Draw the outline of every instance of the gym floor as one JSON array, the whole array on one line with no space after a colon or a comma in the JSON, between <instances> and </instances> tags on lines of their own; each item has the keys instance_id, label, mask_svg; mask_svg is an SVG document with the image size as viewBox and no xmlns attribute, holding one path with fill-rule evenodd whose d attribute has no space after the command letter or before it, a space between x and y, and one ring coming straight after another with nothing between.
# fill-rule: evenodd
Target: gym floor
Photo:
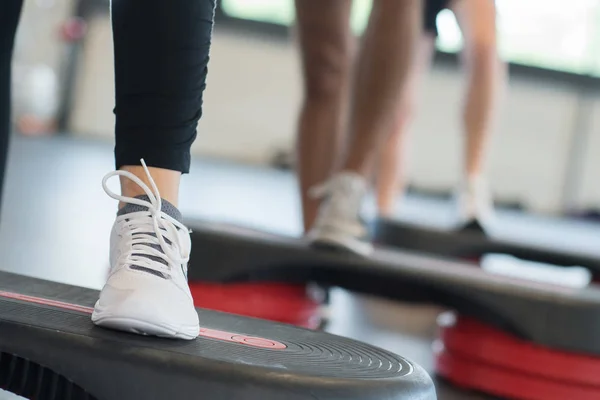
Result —
<instances>
[{"instance_id":1,"label":"gym floor","mask_svg":"<svg viewBox=\"0 0 600 400\"><path fill-rule=\"evenodd\" d=\"M101 184L102 176L113 168L112 146L108 142L63 138L34 139L18 137L13 141L0 225L0 251L3 256L1 269L50 280L99 289L103 283L107 266L108 237L116 206L115 201L104 194ZM233 164L219 160L195 159L191 175L184 177L180 203L184 216L238 223L280 233L296 234L300 233L299 204L293 175L289 172ZM431 347L435 334L435 320L441 309L435 307L400 304L352 294L341 290L333 290L331 302L331 321L326 330L333 333L369 342L412 359L432 372L433 357ZM600 230L584 222L563 221L523 215L513 211L500 211L495 233L501 236L535 236L540 240L567 240L583 250L599 248ZM443 201L410 197L402 205L400 215L425 224L446 225L450 220L450 206ZM463 392L437 380L439 400L488 398L477 394ZM0 391L0 400L13 399L12 395Z\"/></svg>"}]
</instances>

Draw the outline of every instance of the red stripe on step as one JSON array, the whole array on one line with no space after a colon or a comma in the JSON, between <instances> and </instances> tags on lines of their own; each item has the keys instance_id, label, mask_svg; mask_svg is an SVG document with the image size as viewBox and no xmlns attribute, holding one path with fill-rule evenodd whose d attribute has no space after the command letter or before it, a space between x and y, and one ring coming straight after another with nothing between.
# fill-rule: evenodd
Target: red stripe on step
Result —
<instances>
[{"instance_id":1,"label":"red stripe on step","mask_svg":"<svg viewBox=\"0 0 600 400\"><path fill-rule=\"evenodd\" d=\"M10 292L0 291L0 297L3 297L38 304L56 307L69 310L92 314L93 308L81 306L64 302L31 296L15 293Z\"/></svg>"},{"instance_id":2,"label":"red stripe on step","mask_svg":"<svg viewBox=\"0 0 600 400\"><path fill-rule=\"evenodd\" d=\"M199 336L205 337L213 339L245 345L258 348L276 350L282 350L288 347L280 342L264 338L250 336L206 328L201 328ZM50 306L90 314L93 312L93 308L81 306L69 303L26 295L4 291L0 291L0 297L12 299L37 304Z\"/></svg>"}]
</instances>

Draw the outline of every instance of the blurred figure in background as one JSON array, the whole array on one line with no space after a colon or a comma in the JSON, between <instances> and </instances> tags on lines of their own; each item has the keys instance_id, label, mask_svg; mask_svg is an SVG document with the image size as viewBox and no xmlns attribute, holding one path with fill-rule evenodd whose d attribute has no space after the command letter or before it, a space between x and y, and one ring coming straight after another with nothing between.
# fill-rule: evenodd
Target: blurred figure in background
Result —
<instances>
[{"instance_id":1,"label":"blurred figure in background","mask_svg":"<svg viewBox=\"0 0 600 400\"><path fill-rule=\"evenodd\" d=\"M464 38L463 60L467 74L467 91L463 111L463 122L466 138L464 177L457 195L459 219L462 226L479 228L492 212L492 202L483 171L497 98L504 81L504 68L498 56L496 33L496 10L493 0L409 0L400 2L391 0L375 0L355 63L353 63L353 42L349 23L352 0L333 0L317 4L308 0L296 0L297 23L303 66L305 98L299 120L298 141L298 167L302 198L305 231L313 242L341 247L362 254L368 254L371 250L364 224L360 218L360 210L371 176L376 175L379 214L391 216L401 184L402 142L407 124L411 117L421 73L429 65L435 48L437 14L449 7L456 16Z\"/></svg>"},{"instance_id":2,"label":"blurred figure in background","mask_svg":"<svg viewBox=\"0 0 600 400\"><path fill-rule=\"evenodd\" d=\"M347 248L365 255L372 249L366 237L367 232L359 217L360 206L368 188L367 181L374 171L376 151L387 139L395 123L398 108L409 79L422 29L422 0L374 0L367 28L362 39L352 80L350 76L352 53L352 44L349 20L352 0L330 0L326 1L296 0L297 23L302 59L305 96L299 120L298 143L298 165L303 205L305 230L313 242ZM348 124L344 123L346 119L344 109L349 104ZM341 139L348 144L340 150ZM341 136L344 131L348 131L348 137Z\"/></svg>"},{"instance_id":3,"label":"blurred figure in background","mask_svg":"<svg viewBox=\"0 0 600 400\"><path fill-rule=\"evenodd\" d=\"M333 171L339 152L342 136L343 124L349 91L350 75L355 42L350 27L352 0L329 0L325 1L303 0L295 0L296 26L302 66L304 89L304 98L298 121L297 144L298 170L302 201L304 230L308 232L317 214L319 200L310 195L311 188L327 180Z\"/></svg>"},{"instance_id":4,"label":"blurred figure in background","mask_svg":"<svg viewBox=\"0 0 600 400\"><path fill-rule=\"evenodd\" d=\"M424 24L425 30L421 42L419 51L411 70L410 83L406 85L398 111L396 123L389 138L379 149L378 166L376 177L378 211L381 216L388 217L394 214L397 195L403 191L403 143L407 126L414 113L414 107L421 75L430 66L432 57L435 51L435 43L437 35L436 18L441 11L448 8L454 13L462 33L464 46L462 54L462 59L466 75L466 95L462 113L465 144L463 179L456 193L456 202L459 224L467 228L481 229L492 213L493 204L484 173L487 149L492 129L497 100L504 84L505 72L503 63L499 60L496 33L496 9L493 0L425 0Z\"/></svg>"}]
</instances>

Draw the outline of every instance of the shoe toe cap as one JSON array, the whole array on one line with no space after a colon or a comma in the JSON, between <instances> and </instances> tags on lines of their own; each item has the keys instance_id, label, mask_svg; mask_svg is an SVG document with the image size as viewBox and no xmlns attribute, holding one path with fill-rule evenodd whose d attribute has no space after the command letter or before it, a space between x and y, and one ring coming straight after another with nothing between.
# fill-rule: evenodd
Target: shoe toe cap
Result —
<instances>
[{"instance_id":1,"label":"shoe toe cap","mask_svg":"<svg viewBox=\"0 0 600 400\"><path fill-rule=\"evenodd\" d=\"M112 279L106 284L102 291L94 312L95 316L92 318L100 325L110 325L117 320L119 325L123 324L120 329L160 336L177 337L181 334L185 336L197 336L199 329L198 315L194 307L192 298L182 290L173 282L163 278L147 279L140 278L133 285L131 279L129 283ZM126 329L129 322L131 329Z\"/></svg>"}]
</instances>

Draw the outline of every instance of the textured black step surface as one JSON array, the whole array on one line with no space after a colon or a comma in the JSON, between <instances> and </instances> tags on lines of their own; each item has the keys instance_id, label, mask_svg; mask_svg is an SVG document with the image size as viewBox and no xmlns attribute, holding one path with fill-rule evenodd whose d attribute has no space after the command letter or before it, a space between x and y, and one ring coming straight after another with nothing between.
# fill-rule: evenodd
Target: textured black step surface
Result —
<instances>
[{"instance_id":1,"label":"textured black step surface","mask_svg":"<svg viewBox=\"0 0 600 400\"><path fill-rule=\"evenodd\" d=\"M43 400L93 400L96 399L82 388L63 376L41 365L24 358L5 352L0 352L0 388L28 399Z\"/></svg>"},{"instance_id":2,"label":"textured black step surface","mask_svg":"<svg viewBox=\"0 0 600 400\"><path fill-rule=\"evenodd\" d=\"M430 378L422 368L399 356L370 345L336 336L258 320L198 309L202 330L201 336L193 341L180 341L145 337L101 329L91 323L89 313L99 293L94 290L59 284L7 273L0 274L0 382L4 388L20 394L34 393L54 379L61 391L54 399L186 399L198 396L217 399L289 399L435 399L435 392Z\"/></svg>"},{"instance_id":3,"label":"textured black step surface","mask_svg":"<svg viewBox=\"0 0 600 400\"><path fill-rule=\"evenodd\" d=\"M457 258L465 258L478 257L487 253L499 253L508 254L526 260L561 266L580 266L588 268L596 278L600 278L600 256L564 249L558 250L549 244L548 246L542 246L538 244L527 244L514 241L498 239L474 230L445 230L421 226L391 219L377 219L372 226L372 235L374 242L384 245L433 254L441 256Z\"/></svg>"},{"instance_id":4,"label":"textured black step surface","mask_svg":"<svg viewBox=\"0 0 600 400\"><path fill-rule=\"evenodd\" d=\"M353 291L377 295L397 300L439 304L448 307L531 341L553 348L578 352L600 354L600 293L596 286L580 289L561 287L487 273L474 265L393 249L378 249L373 256L366 258L351 254L313 249L298 239L276 235L238 226L187 221L193 230L192 236L193 248L189 274L190 280L219 282L254 281L317 282L325 285L341 287Z\"/></svg>"}]
</instances>

